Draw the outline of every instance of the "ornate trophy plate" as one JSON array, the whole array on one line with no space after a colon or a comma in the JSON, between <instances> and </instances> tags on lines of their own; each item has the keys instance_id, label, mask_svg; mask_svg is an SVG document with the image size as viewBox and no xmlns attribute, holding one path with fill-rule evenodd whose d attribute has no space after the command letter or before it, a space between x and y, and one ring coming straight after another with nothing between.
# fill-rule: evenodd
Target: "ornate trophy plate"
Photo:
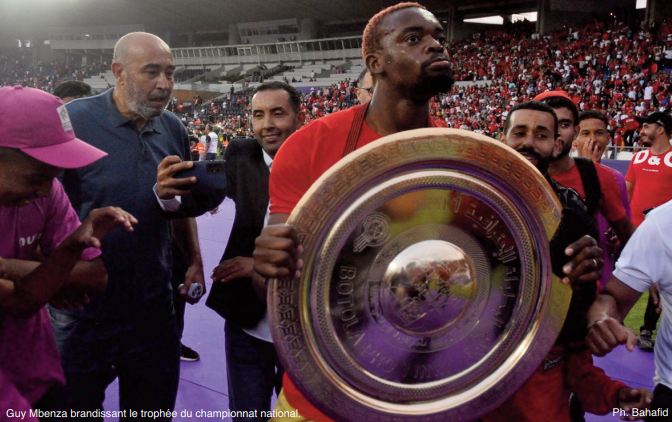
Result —
<instances>
[{"instance_id":1,"label":"ornate trophy plate","mask_svg":"<svg viewBox=\"0 0 672 422\"><path fill-rule=\"evenodd\" d=\"M297 387L324 413L338 420L469 420L478 418L503 402L533 373L553 344L562 326L572 292L552 275L548 243L560 221L561 207L553 191L540 173L518 153L499 142L466 130L427 128L389 135L348 155L317 180L298 205L288 221L297 228L303 248L304 269L299 279L271 280L269 292L273 337L282 362Z\"/></svg>"}]
</instances>

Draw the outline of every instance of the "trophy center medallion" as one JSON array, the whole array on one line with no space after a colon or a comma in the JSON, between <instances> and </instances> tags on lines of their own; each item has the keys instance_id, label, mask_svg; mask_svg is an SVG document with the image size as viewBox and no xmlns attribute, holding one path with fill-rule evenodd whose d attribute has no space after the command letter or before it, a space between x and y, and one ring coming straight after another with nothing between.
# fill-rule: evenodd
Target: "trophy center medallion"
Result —
<instances>
[{"instance_id":1,"label":"trophy center medallion","mask_svg":"<svg viewBox=\"0 0 672 422\"><path fill-rule=\"evenodd\" d=\"M426 240L414 244L403 250L389 262L383 278L380 301L382 313L386 320L398 329L412 335L423 336L442 331L456 321L470 303L476 289L476 274L471 260L461 248L452 243L441 240Z\"/></svg>"}]
</instances>

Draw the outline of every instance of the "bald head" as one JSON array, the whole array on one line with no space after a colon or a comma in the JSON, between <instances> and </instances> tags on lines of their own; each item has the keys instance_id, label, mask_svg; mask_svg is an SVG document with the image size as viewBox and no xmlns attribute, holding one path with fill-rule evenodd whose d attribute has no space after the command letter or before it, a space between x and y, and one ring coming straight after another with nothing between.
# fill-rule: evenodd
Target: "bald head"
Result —
<instances>
[{"instance_id":1,"label":"bald head","mask_svg":"<svg viewBox=\"0 0 672 422\"><path fill-rule=\"evenodd\" d=\"M152 34L141 32L132 32L119 39L115 46L112 67L112 71L117 82L113 95L116 106L122 114L134 120L139 128L148 120L161 114L170 98L173 87L174 60L169 46L160 38Z\"/></svg>"},{"instance_id":2,"label":"bald head","mask_svg":"<svg viewBox=\"0 0 672 422\"><path fill-rule=\"evenodd\" d=\"M157 36L153 34L144 32L133 32L125 35L120 38L115 45L113 55L113 62L125 64L134 57L143 57L147 51L156 50L160 51L162 50L170 53L170 48L167 43Z\"/></svg>"}]
</instances>

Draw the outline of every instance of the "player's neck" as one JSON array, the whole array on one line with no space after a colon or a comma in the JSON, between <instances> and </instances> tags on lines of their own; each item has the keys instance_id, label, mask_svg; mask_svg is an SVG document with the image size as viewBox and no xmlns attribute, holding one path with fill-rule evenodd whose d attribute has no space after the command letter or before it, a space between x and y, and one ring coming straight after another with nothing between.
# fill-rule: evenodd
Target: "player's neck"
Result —
<instances>
[{"instance_id":1,"label":"player's neck","mask_svg":"<svg viewBox=\"0 0 672 422\"><path fill-rule=\"evenodd\" d=\"M549 165L548 173L552 175L563 173L571 169L574 165L574 159L568 154L563 157L557 160L552 161Z\"/></svg>"},{"instance_id":2,"label":"player's neck","mask_svg":"<svg viewBox=\"0 0 672 422\"><path fill-rule=\"evenodd\" d=\"M372 100L367 113L366 120L367 124L377 133L383 136L407 130L427 127L429 120L429 108L428 103L419 104L408 99L396 98L386 99L376 95Z\"/></svg>"},{"instance_id":3,"label":"player's neck","mask_svg":"<svg viewBox=\"0 0 672 422\"><path fill-rule=\"evenodd\" d=\"M665 137L659 137L653 142L650 148L651 153L657 155L664 153L669 150L671 146L669 140Z\"/></svg>"}]
</instances>

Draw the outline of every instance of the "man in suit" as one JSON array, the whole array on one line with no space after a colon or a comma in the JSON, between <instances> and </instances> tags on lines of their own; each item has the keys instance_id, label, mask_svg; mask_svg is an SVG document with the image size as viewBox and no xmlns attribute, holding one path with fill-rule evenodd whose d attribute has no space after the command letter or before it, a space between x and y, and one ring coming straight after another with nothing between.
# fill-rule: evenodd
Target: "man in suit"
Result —
<instances>
[{"instance_id":1,"label":"man in suit","mask_svg":"<svg viewBox=\"0 0 672 422\"><path fill-rule=\"evenodd\" d=\"M287 83L274 81L262 84L256 89L251 101L251 118L255 142L251 140L236 140L230 143L225 153L228 196L236 203L236 212L231 234L221 262L212 272L213 286L206 304L226 319L225 331L227 371L230 410L235 411L269 410L271 397L274 389L278 392L281 386L282 372L271 338L265 304L256 294L252 285L254 241L268 220L268 183L271 165L276 153L285 140L300 126L299 110L300 106L300 94Z\"/></svg>"}]
</instances>

